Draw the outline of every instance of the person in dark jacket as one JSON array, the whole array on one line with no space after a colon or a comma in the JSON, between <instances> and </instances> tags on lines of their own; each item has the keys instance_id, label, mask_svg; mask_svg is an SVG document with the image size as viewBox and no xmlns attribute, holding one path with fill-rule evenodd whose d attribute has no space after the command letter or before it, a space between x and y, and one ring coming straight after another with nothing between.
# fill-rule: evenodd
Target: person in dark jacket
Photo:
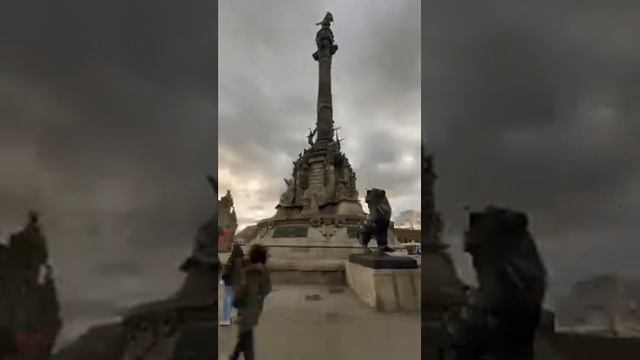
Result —
<instances>
[{"instance_id":1,"label":"person in dark jacket","mask_svg":"<svg viewBox=\"0 0 640 360\"><path fill-rule=\"evenodd\" d=\"M237 360L242 352L245 360L254 360L254 346L253 331L254 327L258 325L259 319L263 309L265 299L272 289L269 271L267 270L266 265L268 255L266 247L256 244L251 247L249 251L249 262L242 268L241 277L238 283L234 288L234 301L233 305L238 309L238 337L236 345L230 359Z\"/></svg>"},{"instance_id":2,"label":"person in dark jacket","mask_svg":"<svg viewBox=\"0 0 640 360\"><path fill-rule=\"evenodd\" d=\"M240 278L241 270L245 256L240 244L234 242L230 256L225 265L222 274L222 281L224 285L224 296L223 319L220 323L220 325L227 326L231 326L231 319L233 296L233 287L239 282Z\"/></svg>"}]
</instances>

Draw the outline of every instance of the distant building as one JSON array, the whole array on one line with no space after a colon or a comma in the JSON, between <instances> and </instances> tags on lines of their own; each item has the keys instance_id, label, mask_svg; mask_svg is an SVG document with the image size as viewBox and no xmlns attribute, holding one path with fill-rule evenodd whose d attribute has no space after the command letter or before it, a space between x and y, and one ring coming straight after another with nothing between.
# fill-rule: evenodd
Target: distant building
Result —
<instances>
[{"instance_id":1,"label":"distant building","mask_svg":"<svg viewBox=\"0 0 640 360\"><path fill-rule=\"evenodd\" d=\"M399 228L396 227L392 230L397 240L401 243L410 243L414 242L419 244L421 240L421 229Z\"/></svg>"},{"instance_id":2,"label":"distant building","mask_svg":"<svg viewBox=\"0 0 640 360\"><path fill-rule=\"evenodd\" d=\"M397 228L409 229L420 230L421 228L421 212L414 210L406 210L401 212L394 220L394 227Z\"/></svg>"},{"instance_id":3,"label":"distant building","mask_svg":"<svg viewBox=\"0 0 640 360\"><path fill-rule=\"evenodd\" d=\"M589 279L577 282L573 287L568 295L559 300L557 308L557 317L559 326L569 331L598 333L616 336L633 335L640 335L640 315L638 307L640 300L640 281L627 279L613 275L599 275Z\"/></svg>"}]
</instances>

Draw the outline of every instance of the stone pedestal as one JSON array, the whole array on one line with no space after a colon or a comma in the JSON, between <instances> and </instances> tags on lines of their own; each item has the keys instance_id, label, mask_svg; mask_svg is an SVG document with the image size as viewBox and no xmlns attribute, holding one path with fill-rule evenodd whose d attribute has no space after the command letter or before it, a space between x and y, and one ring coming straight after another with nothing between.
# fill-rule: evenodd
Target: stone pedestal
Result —
<instances>
[{"instance_id":1,"label":"stone pedestal","mask_svg":"<svg viewBox=\"0 0 640 360\"><path fill-rule=\"evenodd\" d=\"M337 285L344 286L345 282L345 262L340 260L322 259L316 259L290 260L273 258L266 264L271 273L271 282L276 283L316 284L323 285Z\"/></svg>"},{"instance_id":2,"label":"stone pedestal","mask_svg":"<svg viewBox=\"0 0 640 360\"><path fill-rule=\"evenodd\" d=\"M420 311L421 303L421 274L415 259L403 256L383 256L358 254L351 255L345 266L347 282L357 296L376 310L383 312L408 311Z\"/></svg>"},{"instance_id":3,"label":"stone pedestal","mask_svg":"<svg viewBox=\"0 0 640 360\"><path fill-rule=\"evenodd\" d=\"M418 269L417 261L413 258L408 256L402 256L380 255L373 253L371 254L353 254L349 256L349 262L367 267L373 269Z\"/></svg>"}]
</instances>

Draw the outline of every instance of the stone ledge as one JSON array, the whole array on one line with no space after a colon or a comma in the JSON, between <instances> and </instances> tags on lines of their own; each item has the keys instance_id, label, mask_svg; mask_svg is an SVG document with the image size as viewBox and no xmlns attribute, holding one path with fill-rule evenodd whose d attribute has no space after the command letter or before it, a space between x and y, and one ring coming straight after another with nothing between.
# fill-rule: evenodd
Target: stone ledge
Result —
<instances>
[{"instance_id":1,"label":"stone ledge","mask_svg":"<svg viewBox=\"0 0 640 360\"><path fill-rule=\"evenodd\" d=\"M345 286L345 271L319 271L315 270L309 271L287 270L276 270L271 272L271 279L272 283L301 284L329 285L333 286L336 285Z\"/></svg>"},{"instance_id":2,"label":"stone ledge","mask_svg":"<svg viewBox=\"0 0 640 360\"><path fill-rule=\"evenodd\" d=\"M417 261L414 258L407 256L379 255L375 253L369 254L353 254L349 256L349 262L374 269L417 269L418 267Z\"/></svg>"},{"instance_id":3,"label":"stone ledge","mask_svg":"<svg viewBox=\"0 0 640 360\"><path fill-rule=\"evenodd\" d=\"M345 271L345 263L343 260L333 259L270 259L267 263L267 267L272 271Z\"/></svg>"},{"instance_id":4,"label":"stone ledge","mask_svg":"<svg viewBox=\"0 0 640 360\"><path fill-rule=\"evenodd\" d=\"M325 259L287 259L277 258L275 259L270 259L267 266L271 272L271 276L272 282L277 283L317 284L328 285L345 285L345 263L343 260Z\"/></svg>"},{"instance_id":5,"label":"stone ledge","mask_svg":"<svg viewBox=\"0 0 640 360\"><path fill-rule=\"evenodd\" d=\"M382 312L411 311L420 311L421 307L421 269L373 269L356 263L348 262L345 264L347 283L358 297L373 308Z\"/></svg>"}]
</instances>

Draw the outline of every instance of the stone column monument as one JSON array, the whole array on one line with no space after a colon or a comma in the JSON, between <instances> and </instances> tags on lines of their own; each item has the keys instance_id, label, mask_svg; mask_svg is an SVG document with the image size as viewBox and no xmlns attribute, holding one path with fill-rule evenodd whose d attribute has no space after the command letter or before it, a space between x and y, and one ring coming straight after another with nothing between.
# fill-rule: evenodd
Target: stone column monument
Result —
<instances>
[{"instance_id":1,"label":"stone column monument","mask_svg":"<svg viewBox=\"0 0 640 360\"><path fill-rule=\"evenodd\" d=\"M333 55L337 52L338 46L334 42L334 38L333 33L330 27L333 20L332 14L328 12L323 20L317 24L322 26L316 37L316 43L318 50L313 54L313 58L318 61L319 67L319 81L317 107L318 116L316 125L317 131L317 141L319 145L324 146L328 143L333 141L334 127L332 107L331 84L331 65Z\"/></svg>"},{"instance_id":2,"label":"stone column monument","mask_svg":"<svg viewBox=\"0 0 640 360\"><path fill-rule=\"evenodd\" d=\"M359 226L365 215L359 200L356 185L356 175L347 157L341 150L341 142L345 140L337 137L337 129L334 124L331 88L331 68L333 57L338 50L331 27L333 16L329 12L319 24L320 28L316 35L315 43L317 48L313 55L318 64L317 120L314 129L309 129L306 139L307 146L293 163L292 177L283 180L286 187L276 207L276 215L258 222L258 236L252 241L270 247L271 259L300 259L345 260L351 253L358 252L358 240ZM395 239L390 231L390 244L395 244Z\"/></svg>"}]
</instances>

